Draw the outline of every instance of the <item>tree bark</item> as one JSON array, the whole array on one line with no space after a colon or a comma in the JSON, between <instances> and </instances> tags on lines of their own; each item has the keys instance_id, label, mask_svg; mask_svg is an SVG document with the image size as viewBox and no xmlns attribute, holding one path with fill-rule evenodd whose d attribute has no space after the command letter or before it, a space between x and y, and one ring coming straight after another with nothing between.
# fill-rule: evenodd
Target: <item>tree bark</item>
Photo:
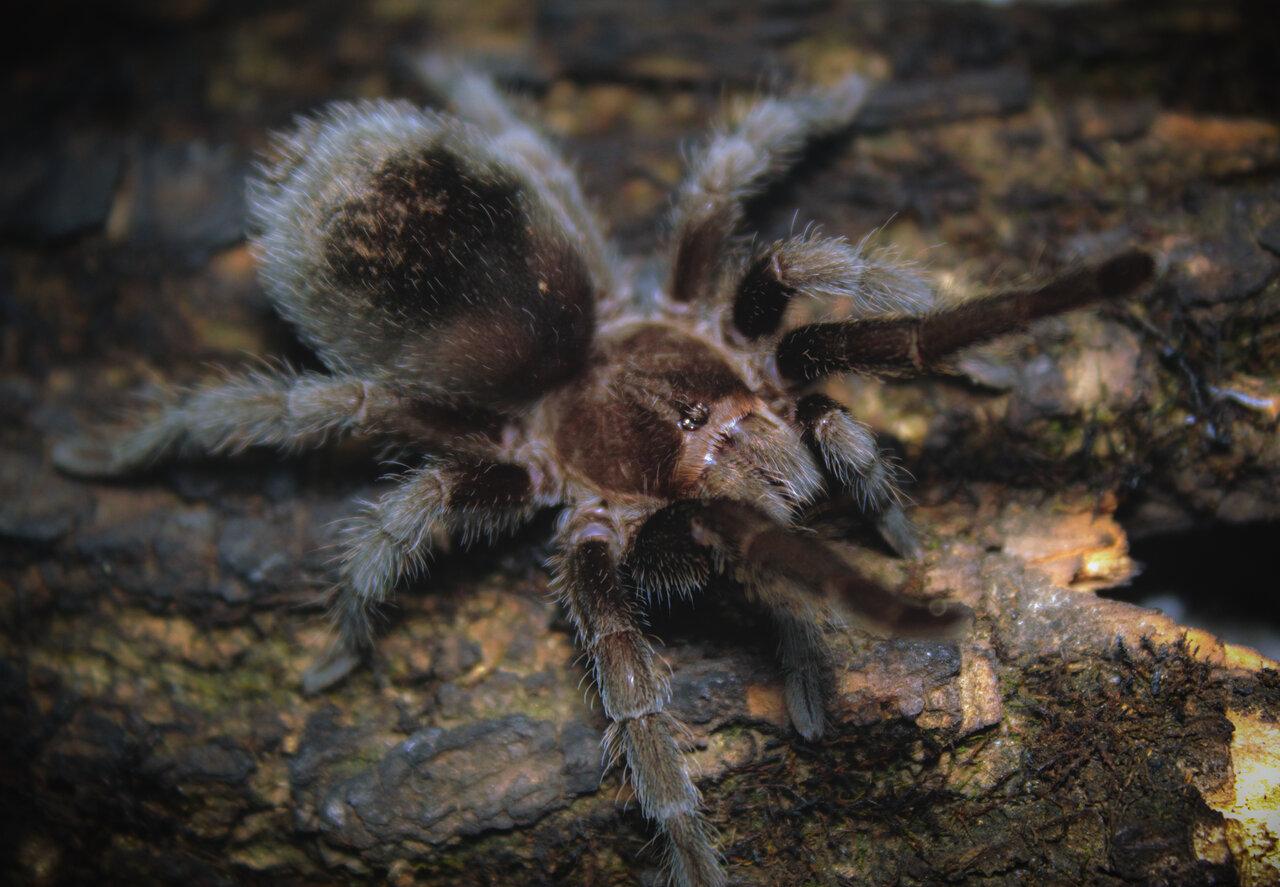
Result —
<instances>
[{"instance_id":1,"label":"tree bark","mask_svg":"<svg viewBox=\"0 0 1280 887\"><path fill-rule=\"evenodd\" d=\"M829 390L901 447L927 543L920 564L895 559L838 504L815 516L819 533L885 584L968 603L979 619L960 644L872 640L834 628L828 739L808 744L789 728L768 630L727 585L653 615L658 650L672 668L672 710L690 727L690 751L735 884L1264 884L1280 882L1278 665L1253 651L1097 593L1133 577L1128 539L1230 526L1249 532L1280 514L1280 283L1280 154L1272 16L1244 0L1207 15L1191 1L1150 13L1117 3L1006 9L891 3L771 4L660 17L641 3L618 11L566 0L525 12L481 2L428 19L387 4L310 17L299 4L230 16L200 6L91 22L83 35L49 18L50 51L18 56L11 76L20 134L0 175L0 266L8 277L0 386L0 717L0 797L10 883L176 883L650 884L659 869L650 829L599 752L605 724L567 625L546 594L551 514L496 547L438 559L428 580L403 588L369 668L314 699L298 692L300 672L323 647L332 525L378 484L377 454L355 443L286 459L267 453L169 465L132 482L93 485L57 475L47 457L49 443L106 417L140 387L188 382L247 353L314 362L264 303L243 238L242 172L270 129L331 98L394 93L425 100L398 60L431 44L485 54L562 137L628 255L653 250L678 176L679 150L727 90L756 88L765 54L783 71L802 61L817 79L857 66L888 75L852 139L818 145L802 170L751 208L766 239L810 218L853 241L869 233L927 264L955 300L1054 272L1136 243L1161 257L1161 280L1135 301L1038 323L1031 331L965 355L949 378L890 384L853 378ZM1257 589L1257 613L1275 615L1269 584ZM1269 577L1274 557L1262 546L1257 575Z\"/></svg>"}]
</instances>

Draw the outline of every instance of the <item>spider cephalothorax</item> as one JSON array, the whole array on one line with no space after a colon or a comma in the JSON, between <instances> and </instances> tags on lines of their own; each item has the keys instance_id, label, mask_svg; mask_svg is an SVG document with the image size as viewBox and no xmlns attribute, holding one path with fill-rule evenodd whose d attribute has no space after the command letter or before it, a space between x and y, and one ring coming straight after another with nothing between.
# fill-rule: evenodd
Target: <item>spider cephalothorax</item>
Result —
<instances>
[{"instance_id":1,"label":"spider cephalothorax","mask_svg":"<svg viewBox=\"0 0 1280 887\"><path fill-rule=\"evenodd\" d=\"M851 491L893 546L910 555L916 539L900 504L896 473L869 430L832 399L806 390L814 380L847 370L899 375L930 370L967 345L1013 330L1034 318L1131 292L1153 273L1150 258L1132 251L1043 287L941 309L924 279L888 257L810 232L747 251L736 238L746 198L794 157L805 138L851 125L867 91L858 77L825 91L755 102L698 154L677 201L667 292L632 296L568 168L541 138L511 114L487 80L431 59L423 70L451 101L457 117L381 101L334 105L277 140L251 188L255 242L271 297L328 368L327 374L268 369L219 378L187 391L110 443L69 441L54 452L64 470L90 475L122 474L175 451L234 451L250 445L310 446L340 432L384 436L421 453L421 462L349 522L332 606L336 640L305 674L305 690L317 692L348 674L370 651L370 614L403 577L420 569L440 533L490 536L548 507L561 507L553 578L590 660L610 728L606 746L627 765L641 807L667 838L671 877L682 886L723 884L724 872L683 760L677 721L665 711L669 680L643 632L642 606L651 596L693 591L724 570L775 615L791 720L805 737L823 733L823 645L818 625L824 595L846 601L863 627L883 634L954 635L968 621L965 607L913 601L864 580L827 546L794 527L809 506L829 492ZM854 317L788 328L788 307L795 297L834 294L854 305Z\"/></svg>"}]
</instances>

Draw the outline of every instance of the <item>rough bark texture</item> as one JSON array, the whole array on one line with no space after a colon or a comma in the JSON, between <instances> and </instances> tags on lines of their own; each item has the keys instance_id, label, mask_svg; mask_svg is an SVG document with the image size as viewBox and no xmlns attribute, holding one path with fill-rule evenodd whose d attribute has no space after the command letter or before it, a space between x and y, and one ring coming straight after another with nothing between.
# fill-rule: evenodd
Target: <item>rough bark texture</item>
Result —
<instances>
[{"instance_id":1,"label":"rough bark texture","mask_svg":"<svg viewBox=\"0 0 1280 887\"><path fill-rule=\"evenodd\" d=\"M887 78L855 140L816 147L811 165L757 202L755 218L770 238L809 217L854 240L873 230L925 262L958 297L1061 268L1133 241L1160 253L1168 272L1140 301L1057 319L961 360L957 378L890 385L854 379L833 389L861 417L900 440L930 544L921 569L890 558L832 507L819 528L891 585L912 584L971 604L981 615L973 636L957 647L836 635L831 738L809 745L790 731L765 629L722 588L653 622L734 879L741 884L1280 884L1280 682L1275 663L1151 612L1093 594L1132 575L1127 538L1236 526L1259 550L1210 556L1206 598L1234 592L1242 555L1257 566L1246 612L1274 616L1274 521L1280 513L1280 141L1276 15L1268 2L1079 5L1014 9L882 2L715 4L692 13L564 0L559 2L437 4L430 14L401 4L125 4L107 20L95 5L48 4L32 37L6 54L12 103L0 180L0 873L8 883L649 884L657 871L648 828L598 754L604 725L569 632L545 594L549 518L490 551L442 558L422 587L405 589L371 668L316 699L299 695L299 672L322 645L331 524L377 484L377 457L356 443L287 459L270 454L170 465L129 484L85 484L56 475L46 455L52 440L112 415L141 387L184 382L250 354L311 361L263 300L241 232L243 171L270 129L331 98L421 94L402 62L431 45L478 52L532 95L629 251L653 248L678 170L679 150L723 95L799 68L822 80L855 66Z\"/></svg>"}]
</instances>

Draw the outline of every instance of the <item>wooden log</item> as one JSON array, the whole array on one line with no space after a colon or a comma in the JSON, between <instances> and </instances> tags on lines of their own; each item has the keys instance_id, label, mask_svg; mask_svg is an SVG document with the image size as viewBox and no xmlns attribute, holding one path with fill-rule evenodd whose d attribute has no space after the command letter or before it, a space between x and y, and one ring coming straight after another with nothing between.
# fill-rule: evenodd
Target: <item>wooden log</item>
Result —
<instances>
[{"instance_id":1,"label":"wooden log","mask_svg":"<svg viewBox=\"0 0 1280 887\"><path fill-rule=\"evenodd\" d=\"M901 443L928 543L920 568L888 557L837 508L817 516L818 529L882 581L967 602L980 618L960 645L874 641L834 630L830 738L806 744L788 727L768 630L723 587L653 623L732 877L741 884L1275 883L1278 665L1249 650L1095 593L1132 575L1127 537L1275 519L1280 512L1276 123L1265 89L1277 80L1241 2L1206 20L1107 7L984 9L866 3L772 4L714 20L696 13L665 23L641 4L618 11L559 1L529 18L496 16L481 2L422 27L387 3L322 20L294 11L196 19L189 30L154 21L119 50L50 52L28 61L16 84L27 151L5 168L0 264L9 279L0 402L0 827L9 849L0 865L11 883L169 883L630 884L655 877L650 830L598 753L604 726L568 627L546 599L548 518L493 550L440 559L427 582L404 589L370 668L315 699L298 692L299 674L322 647L332 525L377 484L376 457L357 445L285 460L269 454L168 466L129 484L83 484L54 473L47 443L105 416L139 386L194 380L207 362L240 363L244 352L310 359L262 303L248 250L235 240L241 162L291 113L351 94L420 93L391 64L416 28L453 47L536 46L501 60L566 140L629 250L650 247L676 177L679 148L718 101L720 83L754 86L762 53L810 60L817 73L861 64L968 91L940 112L901 85L875 129L830 152L754 209L768 236L787 232L792 210L854 240L876 227L939 276L950 299L1050 273L1132 241L1159 252L1167 272L1143 301L1047 322L1025 336L968 356L952 379L896 385L854 379L830 391ZM112 114L84 89L106 70L118 88ZM1214 30L1210 50L1187 55L1189 20ZM1025 71L1019 92L991 72Z\"/></svg>"}]
</instances>

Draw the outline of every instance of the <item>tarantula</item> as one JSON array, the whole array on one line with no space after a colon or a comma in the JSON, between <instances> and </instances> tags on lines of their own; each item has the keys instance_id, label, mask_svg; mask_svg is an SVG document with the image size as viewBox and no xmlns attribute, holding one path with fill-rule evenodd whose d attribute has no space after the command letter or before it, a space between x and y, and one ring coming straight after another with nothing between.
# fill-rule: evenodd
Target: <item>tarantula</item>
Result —
<instances>
[{"instance_id":1,"label":"tarantula","mask_svg":"<svg viewBox=\"0 0 1280 887\"><path fill-rule=\"evenodd\" d=\"M787 706L796 729L810 739L824 733L822 601L833 596L855 608L859 625L878 634L956 636L972 616L962 605L918 602L865 580L829 547L797 526L807 508L829 491L851 492L891 544L908 555L917 544L900 498L898 474L869 429L810 383L835 373L911 374L936 368L957 350L1047 315L1131 292L1153 273L1149 256L1132 251L1039 288L940 309L925 278L891 257L811 232L753 247L738 239L746 200L795 159L805 140L851 126L869 90L856 76L832 88L752 103L697 154L676 202L667 287L649 294L627 281L569 169L543 138L511 112L487 78L433 59L423 71L450 101L456 117L389 100L334 104L276 138L249 189L255 246L271 298L328 369L327 374L272 368L227 375L172 396L166 405L112 441L71 440L55 448L55 463L77 475L118 476L176 452L235 452L249 446L309 447L346 433L386 436L422 453L422 461L348 523L331 609L336 639L304 674L304 691L317 692L346 676L371 650L371 615L402 578L420 571L439 535L492 536L559 505L553 584L576 628L608 720L607 754L624 762L644 813L666 838L670 877L682 887L724 884L724 870L683 757L680 724L665 710L669 680L644 631L644 606L655 596L691 593L725 571L775 616ZM840 295L854 305L851 318L789 327L786 314L793 299Z\"/></svg>"}]
</instances>

